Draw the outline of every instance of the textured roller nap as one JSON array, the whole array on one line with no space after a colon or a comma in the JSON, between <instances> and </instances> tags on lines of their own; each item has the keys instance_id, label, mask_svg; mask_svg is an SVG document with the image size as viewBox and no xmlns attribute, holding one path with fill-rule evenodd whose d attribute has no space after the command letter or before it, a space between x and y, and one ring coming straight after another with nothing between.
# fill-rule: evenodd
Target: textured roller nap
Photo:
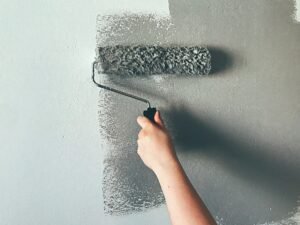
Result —
<instances>
[{"instance_id":1,"label":"textured roller nap","mask_svg":"<svg viewBox=\"0 0 300 225\"><path fill-rule=\"evenodd\" d=\"M107 74L128 75L140 75L163 74L170 74L205 75L209 74L211 67L211 56L207 48L201 47L173 47L151 46L143 46L139 45L135 46L125 46L117 45L115 46L99 47L99 72Z\"/></svg>"}]
</instances>

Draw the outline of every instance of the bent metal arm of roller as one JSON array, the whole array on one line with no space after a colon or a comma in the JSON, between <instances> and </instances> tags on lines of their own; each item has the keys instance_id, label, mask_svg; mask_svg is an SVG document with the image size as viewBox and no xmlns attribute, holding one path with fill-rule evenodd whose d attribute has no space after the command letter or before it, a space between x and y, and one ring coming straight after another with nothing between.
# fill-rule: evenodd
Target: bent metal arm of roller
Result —
<instances>
[{"instance_id":1,"label":"bent metal arm of roller","mask_svg":"<svg viewBox=\"0 0 300 225\"><path fill-rule=\"evenodd\" d=\"M121 91L107 86L105 86L96 82L95 77L95 67L97 63L98 62L94 61L92 67L93 65L92 72L92 79L95 85L106 90L108 90L125 96L138 100L147 104L148 104L148 107L151 108L151 106L150 102L146 99L133 95L132 94Z\"/></svg>"}]
</instances>

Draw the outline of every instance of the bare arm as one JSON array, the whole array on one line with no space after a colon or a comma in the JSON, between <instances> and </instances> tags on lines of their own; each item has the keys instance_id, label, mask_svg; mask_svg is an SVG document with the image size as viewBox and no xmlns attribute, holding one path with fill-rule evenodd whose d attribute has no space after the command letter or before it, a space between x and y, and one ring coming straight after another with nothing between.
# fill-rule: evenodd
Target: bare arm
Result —
<instances>
[{"instance_id":1,"label":"bare arm","mask_svg":"<svg viewBox=\"0 0 300 225\"><path fill-rule=\"evenodd\" d=\"M176 155L170 138L158 112L155 115L155 124L150 122L146 117L138 117L138 123L142 128L139 134L138 141L138 153L145 164L147 166L155 173L158 179L165 197L170 217L173 225L217 225L208 210L188 179Z\"/></svg>"}]
</instances>

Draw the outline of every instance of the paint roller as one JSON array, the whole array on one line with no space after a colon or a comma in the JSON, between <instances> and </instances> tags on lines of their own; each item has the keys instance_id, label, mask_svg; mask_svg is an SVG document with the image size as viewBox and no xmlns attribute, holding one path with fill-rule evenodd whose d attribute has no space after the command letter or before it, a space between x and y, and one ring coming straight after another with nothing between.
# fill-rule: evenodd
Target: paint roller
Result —
<instances>
[{"instance_id":1,"label":"paint roller","mask_svg":"<svg viewBox=\"0 0 300 225\"><path fill-rule=\"evenodd\" d=\"M118 76L129 76L137 78L143 76L160 74L181 75L189 75L193 76L202 75L208 75L211 69L211 55L207 48L203 47L195 46L181 47L183 46L158 46L156 45L152 46L136 45L132 46L128 45L117 45L113 46L98 47L98 56L96 60L93 64L92 80L98 87L129 97L148 104L148 108L143 113L144 116L154 122L154 116L156 112L156 108L151 106L150 101L144 98L110 87L103 85L96 81L95 76L95 70L97 70L99 74L104 74Z\"/></svg>"}]
</instances>

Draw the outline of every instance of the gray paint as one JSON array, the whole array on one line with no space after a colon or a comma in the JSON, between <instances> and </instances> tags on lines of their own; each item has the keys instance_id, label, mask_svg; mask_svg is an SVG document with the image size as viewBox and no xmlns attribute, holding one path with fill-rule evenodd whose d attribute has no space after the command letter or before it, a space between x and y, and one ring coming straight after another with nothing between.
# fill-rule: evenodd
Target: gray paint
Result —
<instances>
[{"instance_id":1,"label":"gray paint","mask_svg":"<svg viewBox=\"0 0 300 225\"><path fill-rule=\"evenodd\" d=\"M120 45L114 46L98 47L98 52L99 56L97 60L99 67L97 65L98 73L103 74L107 74L125 76L141 76L165 74L174 75L208 75L211 69L211 56L207 48L196 46L160 46L154 45L150 46L146 45L130 45L128 46Z\"/></svg>"},{"instance_id":2,"label":"gray paint","mask_svg":"<svg viewBox=\"0 0 300 225\"><path fill-rule=\"evenodd\" d=\"M117 85L125 90L135 92L149 98L160 108L174 139L179 157L193 183L215 216L225 224L255 224L283 220L296 210L300 187L299 166L299 121L298 117L299 109L298 97L300 93L299 66L300 50L298 46L300 27L294 24L290 15L293 10L292 2L273 1L229 2L212 1L208 2L192 1L188 2L170 1L171 22L167 32L151 22L148 15L138 15L111 16L109 38L109 44L161 44L208 45L212 51L214 72L212 77L192 77L184 78L165 77L159 82L150 78L134 79L109 78L108 83ZM111 144L105 166L111 171L104 174L109 177L110 183L105 180L103 185L109 190L114 187L109 196L124 196L119 202L115 200L109 202L108 208L112 214L122 212L127 213L139 211L152 199L151 207L161 203L155 201L156 196L161 196L156 179L143 166L136 155L136 137L138 130L135 119L143 109L139 103L113 94L108 94L110 97L106 104L110 105L109 115L111 119L105 129L113 131L114 140ZM133 201L137 198L142 200L139 202Z\"/></svg>"}]
</instances>

